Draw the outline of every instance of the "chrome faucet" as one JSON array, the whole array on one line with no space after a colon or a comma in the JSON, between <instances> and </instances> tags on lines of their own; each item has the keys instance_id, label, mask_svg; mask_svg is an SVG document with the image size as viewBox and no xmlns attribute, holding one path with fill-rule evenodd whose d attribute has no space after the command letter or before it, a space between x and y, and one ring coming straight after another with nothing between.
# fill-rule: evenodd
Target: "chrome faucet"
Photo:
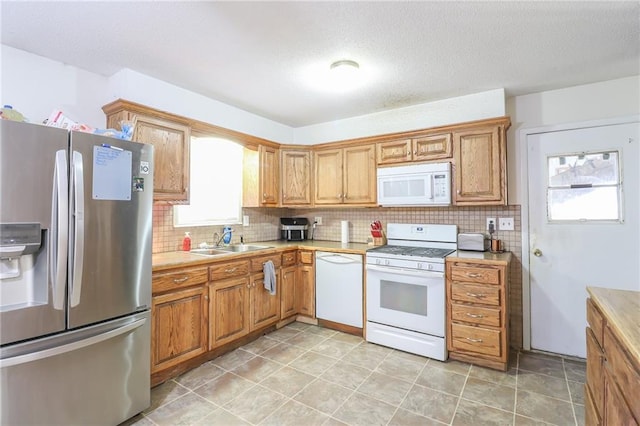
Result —
<instances>
[{"instance_id":1,"label":"chrome faucet","mask_svg":"<svg viewBox=\"0 0 640 426\"><path fill-rule=\"evenodd\" d=\"M215 232L213 236L214 244L216 247L220 246L225 236L226 235L232 232L233 231L226 231L221 234L220 236L218 232Z\"/></svg>"}]
</instances>

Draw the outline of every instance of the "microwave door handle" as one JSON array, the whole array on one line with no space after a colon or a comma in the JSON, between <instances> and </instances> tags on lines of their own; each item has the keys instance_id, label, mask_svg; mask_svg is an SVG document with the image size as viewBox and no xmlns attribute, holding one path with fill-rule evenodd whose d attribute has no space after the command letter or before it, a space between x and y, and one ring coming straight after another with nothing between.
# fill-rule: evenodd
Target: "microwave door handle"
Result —
<instances>
[{"instance_id":1,"label":"microwave door handle","mask_svg":"<svg viewBox=\"0 0 640 426\"><path fill-rule=\"evenodd\" d=\"M434 183L435 181L434 176L433 174L429 174L429 194L428 198L431 200L435 199L434 198Z\"/></svg>"}]
</instances>

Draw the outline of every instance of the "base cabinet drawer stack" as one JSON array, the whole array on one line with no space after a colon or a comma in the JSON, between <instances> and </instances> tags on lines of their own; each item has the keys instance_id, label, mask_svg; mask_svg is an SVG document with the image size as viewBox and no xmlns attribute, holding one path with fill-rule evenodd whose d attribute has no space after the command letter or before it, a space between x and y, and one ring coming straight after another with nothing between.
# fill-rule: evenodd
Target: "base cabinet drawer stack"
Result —
<instances>
[{"instance_id":1,"label":"base cabinet drawer stack","mask_svg":"<svg viewBox=\"0 0 640 426\"><path fill-rule=\"evenodd\" d=\"M152 373L169 368L194 357L204 353L208 350L208 292L206 284L208 279L206 267L189 268L172 270L168 272L153 274L152 283L153 292L152 303L152 351L151 369Z\"/></svg>"},{"instance_id":2,"label":"base cabinet drawer stack","mask_svg":"<svg viewBox=\"0 0 640 426\"><path fill-rule=\"evenodd\" d=\"M508 261L486 261L481 259L447 258L446 262L447 326L447 349L451 358L505 371L508 369L509 340L508 325Z\"/></svg>"},{"instance_id":3,"label":"base cabinet drawer stack","mask_svg":"<svg viewBox=\"0 0 640 426\"><path fill-rule=\"evenodd\" d=\"M586 330L587 354L587 366L585 390L585 425L607 425L611 426L624 425L638 425L640 421L640 360L632 355L630 350L617 336L606 315L596 305L590 297L587 301L587 320L589 326ZM631 328L638 329L640 321L637 310L629 319L636 322L631 324Z\"/></svg>"}]
</instances>

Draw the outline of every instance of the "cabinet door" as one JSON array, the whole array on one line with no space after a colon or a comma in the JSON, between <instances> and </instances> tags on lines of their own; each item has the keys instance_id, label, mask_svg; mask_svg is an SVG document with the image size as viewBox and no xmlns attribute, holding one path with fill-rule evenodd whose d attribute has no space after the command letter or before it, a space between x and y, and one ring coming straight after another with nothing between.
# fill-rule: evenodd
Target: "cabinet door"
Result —
<instances>
[{"instance_id":1,"label":"cabinet door","mask_svg":"<svg viewBox=\"0 0 640 426\"><path fill-rule=\"evenodd\" d=\"M586 328L586 335L587 364L586 369L586 385L593 399L594 407L599 416L602 416L604 405L604 373L603 368L604 358L604 354L596 339L594 334L590 328Z\"/></svg>"},{"instance_id":2,"label":"cabinet door","mask_svg":"<svg viewBox=\"0 0 640 426\"><path fill-rule=\"evenodd\" d=\"M638 426L638 423L634 417L632 412L616 383L616 380L611 373L608 368L605 368L605 403L603 423L606 425L612 425ZM636 401L637 395L633 396L629 395L632 401Z\"/></svg>"},{"instance_id":3,"label":"cabinet door","mask_svg":"<svg viewBox=\"0 0 640 426\"><path fill-rule=\"evenodd\" d=\"M177 201L189 201L189 182L190 160L189 154L190 136L190 131L189 127L144 116L138 115L136 121L132 140L154 145L154 200Z\"/></svg>"},{"instance_id":4,"label":"cabinet door","mask_svg":"<svg viewBox=\"0 0 640 426\"><path fill-rule=\"evenodd\" d=\"M250 287L249 278L245 278L231 279L208 285L211 299L210 330L210 349L217 347L243 336L249 332L249 293Z\"/></svg>"},{"instance_id":5,"label":"cabinet door","mask_svg":"<svg viewBox=\"0 0 640 426\"><path fill-rule=\"evenodd\" d=\"M315 152L315 183L314 200L315 204L341 204L343 199L343 152L341 148L336 150L323 150Z\"/></svg>"},{"instance_id":6,"label":"cabinet door","mask_svg":"<svg viewBox=\"0 0 640 426\"><path fill-rule=\"evenodd\" d=\"M448 158L452 157L452 147L451 134L447 132L446 134L432 135L416 138L412 140L413 160L418 161L432 160Z\"/></svg>"},{"instance_id":7,"label":"cabinet door","mask_svg":"<svg viewBox=\"0 0 640 426\"><path fill-rule=\"evenodd\" d=\"M344 162L343 167L344 185L343 202L347 204L375 204L377 197L376 190L377 186L375 156L375 145L367 145L348 148L344 148Z\"/></svg>"},{"instance_id":8,"label":"cabinet door","mask_svg":"<svg viewBox=\"0 0 640 426\"><path fill-rule=\"evenodd\" d=\"M192 288L154 296L152 300L152 365L151 372L153 373L178 364L206 352L208 348L207 330L208 320L208 292L206 286Z\"/></svg>"},{"instance_id":9,"label":"cabinet door","mask_svg":"<svg viewBox=\"0 0 640 426\"><path fill-rule=\"evenodd\" d=\"M296 285L296 295L295 293L297 309L299 314L311 317L315 317L315 272L313 266L304 265L299 268L299 276Z\"/></svg>"},{"instance_id":10,"label":"cabinet door","mask_svg":"<svg viewBox=\"0 0 640 426\"><path fill-rule=\"evenodd\" d=\"M412 146L411 139L403 139L399 140L379 143L376 145L377 153L377 164L381 165L407 162L412 160Z\"/></svg>"},{"instance_id":11,"label":"cabinet door","mask_svg":"<svg viewBox=\"0 0 640 426\"><path fill-rule=\"evenodd\" d=\"M296 293L296 286L297 266L292 266L281 269L280 292L280 304L281 302L280 314L283 319L291 316L297 313L296 301L295 297Z\"/></svg>"},{"instance_id":12,"label":"cabinet door","mask_svg":"<svg viewBox=\"0 0 640 426\"><path fill-rule=\"evenodd\" d=\"M293 151L283 150L281 153L281 175L282 197L282 205L303 205L311 203L311 182L310 178L311 168L311 151Z\"/></svg>"},{"instance_id":13,"label":"cabinet door","mask_svg":"<svg viewBox=\"0 0 640 426\"><path fill-rule=\"evenodd\" d=\"M278 271L276 274L276 294L272 295L264 286L264 274L260 273L251 276L250 304L251 314L251 322L250 331L276 323L280 318L280 298L278 286L281 282Z\"/></svg>"},{"instance_id":14,"label":"cabinet door","mask_svg":"<svg viewBox=\"0 0 640 426\"><path fill-rule=\"evenodd\" d=\"M278 204L279 184L278 150L274 148L261 145L259 148L260 166L260 180L259 184L262 196L262 205L269 206L274 206Z\"/></svg>"},{"instance_id":15,"label":"cabinet door","mask_svg":"<svg viewBox=\"0 0 640 426\"><path fill-rule=\"evenodd\" d=\"M489 205L506 204L506 156L503 126L495 126L454 133L455 170L454 175L454 202L459 205Z\"/></svg>"}]
</instances>

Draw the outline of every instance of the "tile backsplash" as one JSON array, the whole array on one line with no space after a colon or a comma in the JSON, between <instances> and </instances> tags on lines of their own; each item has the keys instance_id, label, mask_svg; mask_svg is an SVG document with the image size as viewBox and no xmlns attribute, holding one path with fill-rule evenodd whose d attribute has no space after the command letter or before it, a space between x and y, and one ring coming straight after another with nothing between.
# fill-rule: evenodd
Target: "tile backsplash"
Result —
<instances>
[{"instance_id":1,"label":"tile backsplash","mask_svg":"<svg viewBox=\"0 0 640 426\"><path fill-rule=\"evenodd\" d=\"M307 217L312 224L315 217L322 217L322 225L317 226L314 235L315 240L341 241L341 221L345 220L349 221L349 230L350 242L365 243L370 235L369 226L373 220L380 220L385 227L387 223L420 223L453 224L458 225L458 232L477 232L486 233L486 218L491 217L499 218L514 217L514 231L496 231L494 237L502 240L504 249L512 252L515 257L510 270L511 334L511 346L518 348L522 347L522 279L521 208L519 204L507 206L402 208L353 208L297 209L275 208L244 208L243 215L249 216L249 225L229 224L233 227L232 243L239 243L242 235L246 243L260 241L276 240L280 238L280 217ZM223 226L173 228L173 207L165 204L156 204L153 210L153 253L181 250L183 237L186 231L191 232L193 248L203 242L212 243L214 232L221 233Z\"/></svg>"}]
</instances>

